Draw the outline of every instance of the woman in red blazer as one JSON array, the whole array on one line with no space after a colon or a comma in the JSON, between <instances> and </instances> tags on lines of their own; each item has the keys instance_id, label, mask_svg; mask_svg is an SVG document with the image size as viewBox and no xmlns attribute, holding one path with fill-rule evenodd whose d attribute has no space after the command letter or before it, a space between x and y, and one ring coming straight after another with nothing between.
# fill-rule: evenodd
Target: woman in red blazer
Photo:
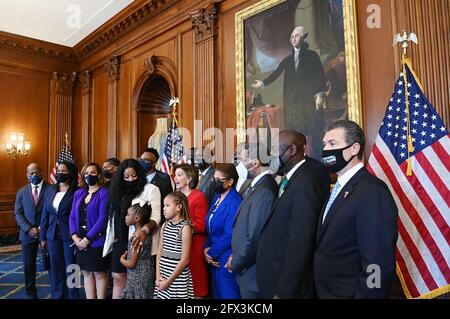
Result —
<instances>
[{"instance_id":1,"label":"woman in red blazer","mask_svg":"<svg viewBox=\"0 0 450 319\"><path fill-rule=\"evenodd\" d=\"M192 274L194 290L194 294L196 298L203 298L208 296L208 268L203 256L204 244L206 240L206 218L208 210L208 202L204 194L200 191L196 189L199 177L197 168L183 163L182 165L177 166L175 173L175 181L176 189L182 192L188 198L190 218L193 224L194 232L191 249L189 267Z\"/></svg>"}]
</instances>

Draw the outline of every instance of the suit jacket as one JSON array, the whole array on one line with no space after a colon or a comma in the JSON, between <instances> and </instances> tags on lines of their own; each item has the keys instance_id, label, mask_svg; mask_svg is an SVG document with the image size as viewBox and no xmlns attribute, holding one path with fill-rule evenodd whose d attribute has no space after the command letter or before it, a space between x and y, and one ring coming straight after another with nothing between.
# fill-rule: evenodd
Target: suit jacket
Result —
<instances>
[{"instance_id":1,"label":"suit jacket","mask_svg":"<svg viewBox=\"0 0 450 319\"><path fill-rule=\"evenodd\" d=\"M39 240L28 235L28 231L33 227L38 227L41 221L42 211L44 205L45 195L49 189L50 185L44 181L42 185L42 189L40 191L37 205L35 206L33 197L32 193L32 189L30 184L28 184L19 189L16 195L15 206L15 217L17 224L19 227L19 239L22 243L26 243Z\"/></svg>"},{"instance_id":2,"label":"suit jacket","mask_svg":"<svg viewBox=\"0 0 450 319\"><path fill-rule=\"evenodd\" d=\"M211 201L212 202L215 195L215 192L213 188L212 178L213 178L215 171L214 167L211 166L199 184L197 188L198 189L204 194L207 199L209 205L211 205Z\"/></svg>"},{"instance_id":3,"label":"suit jacket","mask_svg":"<svg viewBox=\"0 0 450 319\"><path fill-rule=\"evenodd\" d=\"M232 242L233 259L231 263L238 285L252 291L257 292L256 271L256 258L258 243L260 238L261 232L269 217L274 203L278 195L278 186L274 178L270 175L265 175L258 181L243 200L240 206L233 225Z\"/></svg>"},{"instance_id":4,"label":"suit jacket","mask_svg":"<svg viewBox=\"0 0 450 319\"><path fill-rule=\"evenodd\" d=\"M72 241L70 234L69 223L69 218L72 208L73 200L76 189L72 188L69 188L61 201L57 212L53 207L53 201L56 194L58 191L55 184L47 191L45 199L44 206L42 211L40 239L41 241L54 240L61 240L68 242ZM57 226L60 232L60 237L57 236Z\"/></svg>"},{"instance_id":5,"label":"suit jacket","mask_svg":"<svg viewBox=\"0 0 450 319\"><path fill-rule=\"evenodd\" d=\"M207 232L207 239L204 247L211 247L208 253L214 260L218 261L224 266L232 252L231 247L231 241L234 218L235 217L242 199L241 195L237 192L234 186L220 204L211 218L210 223L209 220L213 209L213 205L211 205L206 218ZM219 197L217 194L214 198L212 203L215 203Z\"/></svg>"},{"instance_id":6,"label":"suit jacket","mask_svg":"<svg viewBox=\"0 0 450 319\"><path fill-rule=\"evenodd\" d=\"M284 193L275 203L268 221L265 226L258 246L256 263L258 288L262 298L271 298L275 295L281 298L314 298L314 292L312 272L316 233L316 226L321 210L329 192L329 185L321 180L319 170L309 158L293 174L284 188Z\"/></svg>"},{"instance_id":7,"label":"suit jacket","mask_svg":"<svg viewBox=\"0 0 450 319\"><path fill-rule=\"evenodd\" d=\"M250 186L252 182L252 179L248 178L242 183L242 184L239 189L238 191L241 196L243 196L246 191Z\"/></svg>"},{"instance_id":8,"label":"suit jacket","mask_svg":"<svg viewBox=\"0 0 450 319\"><path fill-rule=\"evenodd\" d=\"M162 208L164 207L164 206L163 202L165 197L169 194L173 192L173 190L170 176L167 174L158 170L156 170L156 174L154 178L152 179L151 184L155 185L159 188L161 195L161 221L160 226L164 223L165 219Z\"/></svg>"},{"instance_id":9,"label":"suit jacket","mask_svg":"<svg viewBox=\"0 0 450 319\"><path fill-rule=\"evenodd\" d=\"M315 108L314 97L317 93L325 91L326 79L324 71L319 55L315 52L308 49L306 42L301 49L299 55L299 64L297 70L295 67L295 50L281 62L275 71L272 72L263 82L266 87L273 82L284 72L283 93L283 107L285 115L285 128L298 130L306 135L310 135L317 124L324 124L316 122L324 120L321 118L317 118Z\"/></svg>"},{"instance_id":10,"label":"suit jacket","mask_svg":"<svg viewBox=\"0 0 450 319\"><path fill-rule=\"evenodd\" d=\"M387 298L395 276L395 248L398 234L397 227L397 221L398 211L394 200L386 184L363 168L356 173L340 191L328 212L325 220L322 225L323 210L318 226L317 244L314 261L314 275L317 294L319 298ZM380 288L370 289L367 284L367 279L374 271L367 267L371 265L380 265Z\"/></svg>"},{"instance_id":11,"label":"suit jacket","mask_svg":"<svg viewBox=\"0 0 450 319\"><path fill-rule=\"evenodd\" d=\"M107 205L109 190L104 187L100 187L100 189L93 194L86 211L87 225L87 237L90 239L91 247L103 247L105 240L107 221ZM88 194L88 190L84 188L75 191L71 212L69 217L70 235L79 233L79 211L80 203L85 199Z\"/></svg>"}]
</instances>

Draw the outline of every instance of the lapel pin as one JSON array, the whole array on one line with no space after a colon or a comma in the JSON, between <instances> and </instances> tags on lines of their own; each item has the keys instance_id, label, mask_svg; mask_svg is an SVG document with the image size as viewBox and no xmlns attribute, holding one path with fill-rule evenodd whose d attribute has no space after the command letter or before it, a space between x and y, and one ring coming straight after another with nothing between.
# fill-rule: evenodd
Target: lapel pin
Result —
<instances>
[{"instance_id":1,"label":"lapel pin","mask_svg":"<svg viewBox=\"0 0 450 319\"><path fill-rule=\"evenodd\" d=\"M349 193L347 190L344 194L344 199L346 199L349 194Z\"/></svg>"}]
</instances>

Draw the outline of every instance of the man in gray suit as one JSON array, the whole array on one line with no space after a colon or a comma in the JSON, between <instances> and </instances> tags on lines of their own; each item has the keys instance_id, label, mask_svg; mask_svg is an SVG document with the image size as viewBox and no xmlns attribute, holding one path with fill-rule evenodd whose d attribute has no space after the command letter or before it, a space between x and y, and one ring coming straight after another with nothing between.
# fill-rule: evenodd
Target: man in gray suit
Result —
<instances>
[{"instance_id":1,"label":"man in gray suit","mask_svg":"<svg viewBox=\"0 0 450 319\"><path fill-rule=\"evenodd\" d=\"M46 191L50 188L49 184L42 180L42 176L41 169L38 164L32 163L27 168L26 174L30 184L25 185L17 192L15 204L15 218L20 230L19 237L22 247L22 253L24 265L25 287L27 296L32 299L36 299L37 295L35 283L36 281L36 261L39 242L39 227L41 220L41 213L43 206Z\"/></svg>"},{"instance_id":2,"label":"man in gray suit","mask_svg":"<svg viewBox=\"0 0 450 319\"><path fill-rule=\"evenodd\" d=\"M256 258L257 248L261 232L269 217L273 204L277 197L278 189L278 185L272 176L272 172L269 168L268 148L261 144L251 144L247 152L245 163L248 173L248 177L252 178L252 182L245 192L243 200L236 215L233 227L232 240L232 249L233 253L230 257L225 267L230 271L235 272L240 291L241 297L245 299L256 299L260 298L257 286L256 273Z\"/></svg>"}]
</instances>

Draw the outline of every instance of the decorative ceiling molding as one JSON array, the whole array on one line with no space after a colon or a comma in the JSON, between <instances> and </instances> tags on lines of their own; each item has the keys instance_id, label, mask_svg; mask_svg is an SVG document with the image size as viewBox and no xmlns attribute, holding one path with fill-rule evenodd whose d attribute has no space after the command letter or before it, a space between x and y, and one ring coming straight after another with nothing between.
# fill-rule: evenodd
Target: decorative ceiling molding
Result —
<instances>
[{"instance_id":1,"label":"decorative ceiling molding","mask_svg":"<svg viewBox=\"0 0 450 319\"><path fill-rule=\"evenodd\" d=\"M204 11L196 20L198 23L193 23L193 27L198 29L204 37L209 32L214 32L214 28L211 28L211 23L215 18L217 7L214 5L221 2L221 0L199 0L190 2L186 7L182 7L183 0L149 0L146 4L136 9L130 8L129 12L124 13L124 18L117 17L113 18L108 22L112 24L103 31L99 28L73 48L65 47L60 45L48 43L41 40L30 39L22 36L0 32L0 49L3 48L14 51L20 51L28 54L61 60L67 62L78 63L101 49L115 42L122 37L138 28L163 12L180 3L179 10L176 15L167 16L164 20L146 33L142 40L132 45L139 45L170 27L188 19L195 13L202 10L195 11L197 8L202 7L210 3L209 10ZM117 18L117 22L113 21Z\"/></svg>"},{"instance_id":2,"label":"decorative ceiling molding","mask_svg":"<svg viewBox=\"0 0 450 319\"><path fill-rule=\"evenodd\" d=\"M62 50L56 49L59 45L48 44L43 42L42 45L32 42L38 42L35 40L31 40L27 38L17 35L7 35L4 33L0 33L0 48L11 50L18 51L36 56L40 56L48 58L56 59L71 62L76 62L78 61L73 49L69 48L66 50ZM49 48L50 45L55 48ZM61 49L65 47L61 47Z\"/></svg>"},{"instance_id":3,"label":"decorative ceiling molding","mask_svg":"<svg viewBox=\"0 0 450 319\"><path fill-rule=\"evenodd\" d=\"M178 3L182 0L151 0L136 11L132 13L118 23L113 25L105 31L99 34L86 45L82 46L80 49L76 49L77 58L80 60L92 54L106 45L122 37L147 22L154 17Z\"/></svg>"}]
</instances>

